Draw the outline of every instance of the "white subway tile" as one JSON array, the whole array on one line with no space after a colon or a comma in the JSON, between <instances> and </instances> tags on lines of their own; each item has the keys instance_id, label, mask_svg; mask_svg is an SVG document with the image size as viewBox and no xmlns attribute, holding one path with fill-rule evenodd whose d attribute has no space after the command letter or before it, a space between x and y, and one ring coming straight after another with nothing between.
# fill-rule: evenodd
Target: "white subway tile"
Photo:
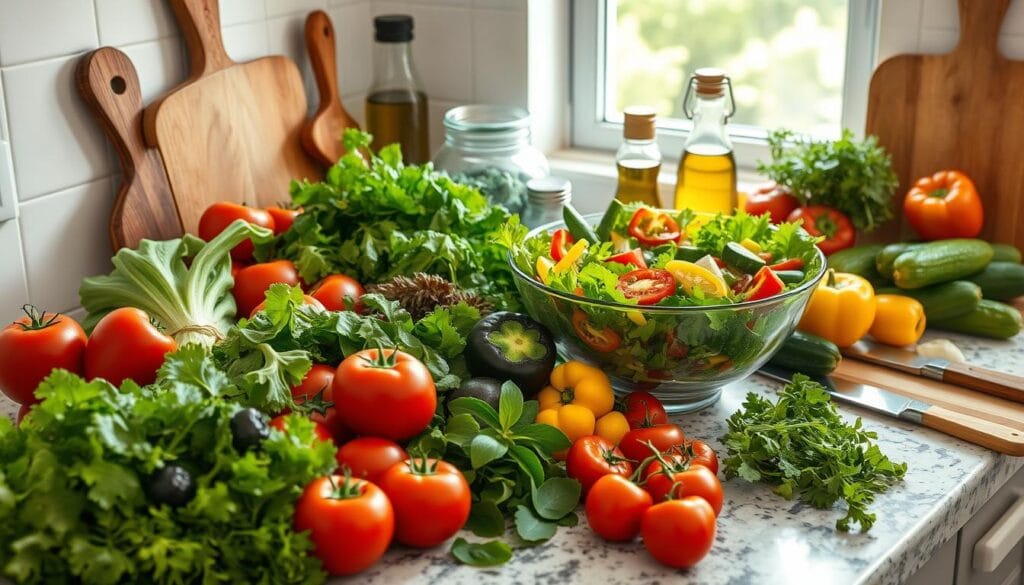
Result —
<instances>
[{"instance_id":1,"label":"white subway tile","mask_svg":"<svg viewBox=\"0 0 1024 585\"><path fill-rule=\"evenodd\" d=\"M101 131L77 93L74 80L74 69L81 56L68 57L3 69L3 81L9 118L9 128L19 199L23 201L108 175L112 167Z\"/></svg>"},{"instance_id":2,"label":"white subway tile","mask_svg":"<svg viewBox=\"0 0 1024 585\"><path fill-rule=\"evenodd\" d=\"M312 110L317 105L317 90L305 44L304 31L306 14L298 13L278 18L274 18L267 21L268 48L270 54L287 56L296 63L302 76L309 109Z\"/></svg>"},{"instance_id":3,"label":"white subway tile","mask_svg":"<svg viewBox=\"0 0 1024 585\"><path fill-rule=\"evenodd\" d=\"M266 13L268 17L273 17L291 14L300 13L304 16L314 10L326 8L326 0L266 0Z\"/></svg>"},{"instance_id":4,"label":"white subway tile","mask_svg":"<svg viewBox=\"0 0 1024 585\"><path fill-rule=\"evenodd\" d=\"M9 141L9 134L6 113L6 109L3 89L2 76L0 76L0 140Z\"/></svg>"},{"instance_id":5,"label":"white subway tile","mask_svg":"<svg viewBox=\"0 0 1024 585\"><path fill-rule=\"evenodd\" d=\"M8 323L19 316L21 306L29 301L25 280L24 257L19 232L18 220L15 219L0 223L0 323Z\"/></svg>"},{"instance_id":6,"label":"white subway tile","mask_svg":"<svg viewBox=\"0 0 1024 585\"><path fill-rule=\"evenodd\" d=\"M464 102L472 99L472 53L471 36L472 14L471 10L432 6L413 5L409 5L409 12L414 18L414 39L412 43L415 64L425 86L427 95L433 99Z\"/></svg>"},{"instance_id":7,"label":"white subway tile","mask_svg":"<svg viewBox=\"0 0 1024 585\"><path fill-rule=\"evenodd\" d=\"M408 14L410 4L407 2L401 2L393 0L373 0L371 3L372 12L374 16L385 14ZM371 24L371 31L372 29L372 22Z\"/></svg>"},{"instance_id":8,"label":"white subway tile","mask_svg":"<svg viewBox=\"0 0 1024 585\"><path fill-rule=\"evenodd\" d=\"M486 10L475 10L473 16L472 36L473 54L473 100L478 103L490 103L507 104L527 107L527 21L525 12L510 12Z\"/></svg>"},{"instance_id":9,"label":"white subway tile","mask_svg":"<svg viewBox=\"0 0 1024 585\"><path fill-rule=\"evenodd\" d=\"M92 0L0 0L0 67L77 53L98 46L97 31Z\"/></svg>"},{"instance_id":10,"label":"white subway tile","mask_svg":"<svg viewBox=\"0 0 1024 585\"><path fill-rule=\"evenodd\" d=\"M178 34L178 29L169 3L165 0L95 0L100 45L115 46L152 41Z\"/></svg>"},{"instance_id":11,"label":"white subway tile","mask_svg":"<svg viewBox=\"0 0 1024 585\"><path fill-rule=\"evenodd\" d=\"M1001 32L1001 36L1012 35L1024 35L1024 3L1018 0L1011 3L1006 14Z\"/></svg>"},{"instance_id":12,"label":"white subway tile","mask_svg":"<svg viewBox=\"0 0 1024 585\"><path fill-rule=\"evenodd\" d=\"M220 18L222 27L226 27L244 23L264 20L266 16L266 11L265 0L220 0L219 4L220 12Z\"/></svg>"},{"instance_id":13,"label":"white subway tile","mask_svg":"<svg viewBox=\"0 0 1024 585\"><path fill-rule=\"evenodd\" d=\"M469 8L472 6L472 0L408 0L410 3L431 6L447 6Z\"/></svg>"},{"instance_id":14,"label":"white subway tile","mask_svg":"<svg viewBox=\"0 0 1024 585\"><path fill-rule=\"evenodd\" d=\"M473 3L476 8L489 9L526 11L527 7L527 0L473 0Z\"/></svg>"},{"instance_id":15,"label":"white subway tile","mask_svg":"<svg viewBox=\"0 0 1024 585\"><path fill-rule=\"evenodd\" d=\"M186 75L186 66L183 60L183 44L176 36L157 41L127 46L120 48L132 61L138 74L143 102L148 104L154 99L164 94L182 82Z\"/></svg>"},{"instance_id":16,"label":"white subway tile","mask_svg":"<svg viewBox=\"0 0 1024 585\"><path fill-rule=\"evenodd\" d=\"M328 7L334 7L347 5L360 3L366 0L328 0Z\"/></svg>"},{"instance_id":17,"label":"white subway tile","mask_svg":"<svg viewBox=\"0 0 1024 585\"><path fill-rule=\"evenodd\" d=\"M336 49L336 58L338 66L338 82L342 94L364 92L369 88L372 64L373 25L369 2L333 8L329 13L335 31Z\"/></svg>"},{"instance_id":18,"label":"white subway tile","mask_svg":"<svg viewBox=\"0 0 1024 585\"><path fill-rule=\"evenodd\" d=\"M263 21L250 23L231 26L222 28L222 34L226 50L231 59L238 62L245 62L270 54L268 43L267 24Z\"/></svg>"},{"instance_id":19,"label":"white subway tile","mask_svg":"<svg viewBox=\"0 0 1024 585\"><path fill-rule=\"evenodd\" d=\"M342 96L342 102L346 110L357 122L361 128L365 129L365 107L366 93L355 93Z\"/></svg>"},{"instance_id":20,"label":"white subway tile","mask_svg":"<svg viewBox=\"0 0 1024 585\"><path fill-rule=\"evenodd\" d=\"M941 54L950 52L955 46L958 40L959 33L955 30L922 29L920 35L918 53L927 54Z\"/></svg>"},{"instance_id":21,"label":"white subway tile","mask_svg":"<svg viewBox=\"0 0 1024 585\"><path fill-rule=\"evenodd\" d=\"M959 16L957 6L957 0L923 0L921 16L921 28L926 29L959 30Z\"/></svg>"},{"instance_id":22,"label":"white subway tile","mask_svg":"<svg viewBox=\"0 0 1024 585\"><path fill-rule=\"evenodd\" d=\"M431 157L433 158L437 153L444 141L445 133L443 122L444 113L450 109L464 104L466 102L457 102L437 100L429 100L428 116L429 136Z\"/></svg>"},{"instance_id":23,"label":"white subway tile","mask_svg":"<svg viewBox=\"0 0 1024 585\"><path fill-rule=\"evenodd\" d=\"M110 272L111 251L106 229L113 201L112 180L108 177L27 202L21 206L21 233L26 262L28 292L32 302L49 310L62 311L79 306L78 289L82 277Z\"/></svg>"},{"instance_id":24,"label":"white subway tile","mask_svg":"<svg viewBox=\"0 0 1024 585\"><path fill-rule=\"evenodd\" d=\"M897 1L885 1L881 3L882 12L880 18L877 61L881 62L894 55L916 53L918 49L922 0L899 0Z\"/></svg>"},{"instance_id":25,"label":"white subway tile","mask_svg":"<svg viewBox=\"0 0 1024 585\"><path fill-rule=\"evenodd\" d=\"M1024 60L1024 35L1012 35L1002 34L999 39L998 47L1005 56L1011 59Z\"/></svg>"}]
</instances>

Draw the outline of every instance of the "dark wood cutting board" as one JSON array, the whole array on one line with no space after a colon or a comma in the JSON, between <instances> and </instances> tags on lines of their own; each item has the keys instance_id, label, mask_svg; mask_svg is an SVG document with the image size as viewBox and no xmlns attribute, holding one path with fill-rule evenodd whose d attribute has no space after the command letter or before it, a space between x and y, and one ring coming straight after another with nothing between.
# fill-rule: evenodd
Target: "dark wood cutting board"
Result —
<instances>
[{"instance_id":1,"label":"dark wood cutting board","mask_svg":"<svg viewBox=\"0 0 1024 585\"><path fill-rule=\"evenodd\" d=\"M302 135L302 143L307 152L325 166L330 166L336 163L344 151L342 144L342 133L347 128L359 128L358 124L346 110L342 102L338 82L338 72L335 49L336 43L334 30L331 20L325 12L318 10L311 13L307 18L305 26L305 40L319 93L320 103L316 112L303 128Z\"/></svg>"},{"instance_id":2,"label":"dark wood cutting board","mask_svg":"<svg viewBox=\"0 0 1024 585\"><path fill-rule=\"evenodd\" d=\"M958 0L961 32L959 42L952 52L944 55L901 55L890 58L877 67L870 82L866 132L877 136L891 154L900 183L894 202L898 217L903 196L916 179L943 169L962 169L975 181L984 204L986 215L983 238L1024 246L1024 166L1020 161L1024 153L1024 62L1006 58L998 49L998 37L1010 0ZM911 234L906 222L894 222L887 230L875 237L890 238Z\"/></svg>"}]
</instances>

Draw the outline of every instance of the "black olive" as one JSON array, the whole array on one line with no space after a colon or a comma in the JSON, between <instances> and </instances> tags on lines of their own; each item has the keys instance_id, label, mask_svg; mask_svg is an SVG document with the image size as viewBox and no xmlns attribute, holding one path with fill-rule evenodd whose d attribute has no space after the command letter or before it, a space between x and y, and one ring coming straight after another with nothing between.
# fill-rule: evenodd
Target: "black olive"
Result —
<instances>
[{"instance_id":1,"label":"black olive","mask_svg":"<svg viewBox=\"0 0 1024 585\"><path fill-rule=\"evenodd\" d=\"M548 328L526 315L509 312L496 312L482 319L474 326L469 335L465 352L467 366L473 375L513 381L517 384L527 398L533 396L547 384L556 359L556 351L553 338Z\"/></svg>"},{"instance_id":2,"label":"black olive","mask_svg":"<svg viewBox=\"0 0 1024 585\"><path fill-rule=\"evenodd\" d=\"M448 399L450 401L462 397L471 397L479 399L489 404L497 411L499 407L499 402L501 390L502 382L494 378L486 377L475 377L464 381L459 388L450 393Z\"/></svg>"},{"instance_id":3,"label":"black olive","mask_svg":"<svg viewBox=\"0 0 1024 585\"><path fill-rule=\"evenodd\" d=\"M232 444L236 450L243 453L249 449L258 446L260 442L269 436L270 430L265 415L254 408L244 408L235 413L231 419L230 424L233 437Z\"/></svg>"},{"instance_id":4,"label":"black olive","mask_svg":"<svg viewBox=\"0 0 1024 585\"><path fill-rule=\"evenodd\" d=\"M147 486L147 492L151 501L156 504L166 504L172 507L183 506L193 499L196 493L196 487L191 473L183 467L178 465L168 465L156 471L150 476Z\"/></svg>"}]
</instances>

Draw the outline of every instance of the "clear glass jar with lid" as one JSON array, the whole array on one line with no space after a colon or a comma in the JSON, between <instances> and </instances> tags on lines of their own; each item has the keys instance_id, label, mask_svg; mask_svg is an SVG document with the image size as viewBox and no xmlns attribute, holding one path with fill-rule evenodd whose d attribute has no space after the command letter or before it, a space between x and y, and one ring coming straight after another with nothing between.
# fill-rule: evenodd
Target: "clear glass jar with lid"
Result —
<instances>
[{"instance_id":1,"label":"clear glass jar with lid","mask_svg":"<svg viewBox=\"0 0 1024 585\"><path fill-rule=\"evenodd\" d=\"M435 167L445 171L457 181L477 187L494 203L503 205L514 213L521 213L527 204L527 183L530 179L548 176L549 168L546 157L530 144L530 114L524 109L510 106L492 105L468 105L449 109L444 116L445 142L433 160Z\"/></svg>"}]
</instances>

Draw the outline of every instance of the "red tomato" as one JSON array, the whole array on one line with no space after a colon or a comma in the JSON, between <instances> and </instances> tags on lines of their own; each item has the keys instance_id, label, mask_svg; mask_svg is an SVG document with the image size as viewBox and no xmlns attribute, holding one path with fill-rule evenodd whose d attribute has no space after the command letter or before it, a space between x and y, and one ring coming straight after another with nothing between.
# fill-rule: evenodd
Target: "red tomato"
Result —
<instances>
[{"instance_id":1,"label":"red tomato","mask_svg":"<svg viewBox=\"0 0 1024 585\"><path fill-rule=\"evenodd\" d=\"M236 276L233 292L239 315L250 315L259 304L264 301L267 289L273 284L282 283L295 286L300 284L300 279L297 271L293 263L287 260L279 260L270 262L257 264L241 269Z\"/></svg>"},{"instance_id":2,"label":"red tomato","mask_svg":"<svg viewBox=\"0 0 1024 585\"><path fill-rule=\"evenodd\" d=\"M606 327L600 330L596 329L589 321L585 312L575 308L572 318L572 324L576 333L580 340L593 350L604 353L613 351L621 345L621 336L613 330Z\"/></svg>"},{"instance_id":3,"label":"red tomato","mask_svg":"<svg viewBox=\"0 0 1024 585\"><path fill-rule=\"evenodd\" d=\"M753 301L762 300L780 294L784 289L785 285L775 272L771 269L767 267L762 267L755 275L749 287L746 292L747 296L746 300Z\"/></svg>"},{"instance_id":4,"label":"red tomato","mask_svg":"<svg viewBox=\"0 0 1024 585\"><path fill-rule=\"evenodd\" d=\"M239 271L248 266L248 264L232 259L231 264L231 275L233 280L236 279Z\"/></svg>"},{"instance_id":5,"label":"red tomato","mask_svg":"<svg viewBox=\"0 0 1024 585\"><path fill-rule=\"evenodd\" d=\"M471 494L469 486L461 472L451 464L437 459L416 458L396 463L383 474L380 481L380 487L388 497L394 509L395 521L395 539L404 545L422 548L433 547L447 540L462 528L469 516L471 504Z\"/></svg>"},{"instance_id":6,"label":"red tomato","mask_svg":"<svg viewBox=\"0 0 1024 585\"><path fill-rule=\"evenodd\" d=\"M322 364L314 364L306 375L300 384L291 388L291 394L295 404L300 405L320 394L321 401L325 403L333 403L333 380L336 368ZM313 412L306 411L310 419L324 424L335 441L340 444L349 438L351 433L343 424L333 405L326 408L325 413Z\"/></svg>"},{"instance_id":7,"label":"red tomato","mask_svg":"<svg viewBox=\"0 0 1024 585\"><path fill-rule=\"evenodd\" d=\"M645 391L634 391L627 395L622 402L624 414L631 429L669 423L668 416L663 406L657 398Z\"/></svg>"},{"instance_id":8,"label":"red tomato","mask_svg":"<svg viewBox=\"0 0 1024 585\"><path fill-rule=\"evenodd\" d=\"M437 404L436 387L426 366L416 358L402 351L368 349L348 356L338 367L333 383L335 405L345 425L356 433L382 437L397 441L411 438L426 428L432 420Z\"/></svg>"},{"instance_id":9,"label":"red tomato","mask_svg":"<svg viewBox=\"0 0 1024 585\"><path fill-rule=\"evenodd\" d=\"M605 261L628 265L632 265L638 268L648 268L641 249L637 248L608 257Z\"/></svg>"},{"instance_id":10,"label":"red tomato","mask_svg":"<svg viewBox=\"0 0 1024 585\"><path fill-rule=\"evenodd\" d=\"M574 239L566 229L559 229L552 233L551 239L550 254L553 260L557 262L563 258L574 241Z\"/></svg>"},{"instance_id":11,"label":"red tomato","mask_svg":"<svg viewBox=\"0 0 1024 585\"><path fill-rule=\"evenodd\" d=\"M26 315L0 329L0 390L9 398L19 404L32 404L37 401L34 392L39 383L54 369L61 368L76 374L82 374L87 339L82 327L72 318L60 314L40 312L33 306L27 304L24 308Z\"/></svg>"},{"instance_id":12,"label":"red tomato","mask_svg":"<svg viewBox=\"0 0 1024 585\"><path fill-rule=\"evenodd\" d=\"M636 300L639 305L652 305L673 294L676 289L676 280L667 270L659 269L648 269L644 268L632 271L619 276L617 287L627 298Z\"/></svg>"},{"instance_id":13,"label":"red tomato","mask_svg":"<svg viewBox=\"0 0 1024 585\"><path fill-rule=\"evenodd\" d=\"M129 307L123 307L110 312L99 321L91 334L85 353L85 377L89 379L102 378L118 387L125 379L130 379L141 385L153 383L167 353L177 350L176 340L157 329L144 311Z\"/></svg>"},{"instance_id":14,"label":"red tomato","mask_svg":"<svg viewBox=\"0 0 1024 585\"><path fill-rule=\"evenodd\" d=\"M294 525L296 532L309 531L315 549L314 553L322 562L325 570L332 575L352 575L367 569L377 562L387 549L394 533L395 519L393 508L387 497L380 488L364 480L333 476L317 478L308 485L296 503Z\"/></svg>"},{"instance_id":15,"label":"red tomato","mask_svg":"<svg viewBox=\"0 0 1024 585\"><path fill-rule=\"evenodd\" d=\"M634 214L629 223L628 232L642 244L648 246L656 246L671 242L677 242L681 234L680 228L675 220L667 214L645 207L640 207Z\"/></svg>"},{"instance_id":16,"label":"red tomato","mask_svg":"<svg viewBox=\"0 0 1024 585\"><path fill-rule=\"evenodd\" d=\"M637 462L642 461L653 454L651 450L646 443L650 441L659 452L667 451L673 447L683 445L685 438L682 430L676 424L657 424L653 426L633 429L626 433L619 445L619 447L628 458Z\"/></svg>"},{"instance_id":17,"label":"red tomato","mask_svg":"<svg viewBox=\"0 0 1024 585\"><path fill-rule=\"evenodd\" d=\"M799 206L799 201L792 195L788 189L772 182L758 188L758 189L746 196L745 210L748 214L758 216L768 213L772 224L778 224L786 221L788 216Z\"/></svg>"},{"instance_id":18,"label":"red tomato","mask_svg":"<svg viewBox=\"0 0 1024 585\"><path fill-rule=\"evenodd\" d=\"M707 467L696 465L682 471L672 471L664 468L656 462L651 464L644 488L651 496L655 503L665 501L667 495L671 492L673 498L679 498L687 496L697 496L706 500L711 506L716 516L720 513L723 501L723 492L721 484L716 475Z\"/></svg>"},{"instance_id":19,"label":"red tomato","mask_svg":"<svg viewBox=\"0 0 1024 585\"><path fill-rule=\"evenodd\" d=\"M673 331L669 330L665 336L667 347L666 354L670 357L678 359L687 357L689 349L687 345L679 340Z\"/></svg>"},{"instance_id":20,"label":"red tomato","mask_svg":"<svg viewBox=\"0 0 1024 585\"><path fill-rule=\"evenodd\" d=\"M825 236L825 240L817 244L825 255L829 255L843 249L853 246L855 241L855 230L852 223L846 215L831 207L819 205L798 208L790 214L787 221L792 223L801 220L803 228L812 236Z\"/></svg>"},{"instance_id":21,"label":"red tomato","mask_svg":"<svg viewBox=\"0 0 1024 585\"><path fill-rule=\"evenodd\" d=\"M310 294L319 301L327 310L334 311L350 310L354 303L354 309L358 313L365 311L360 298L365 294L364 288L355 280L345 275L337 274L323 278L313 289ZM346 302L347 298L351 302Z\"/></svg>"},{"instance_id":22,"label":"red tomato","mask_svg":"<svg viewBox=\"0 0 1024 585\"><path fill-rule=\"evenodd\" d=\"M613 474L602 476L592 487L586 496L585 509L588 523L595 533L609 541L626 541L634 539L640 532L642 519L646 511L653 504L649 494L627 478Z\"/></svg>"},{"instance_id":23,"label":"red tomato","mask_svg":"<svg viewBox=\"0 0 1024 585\"><path fill-rule=\"evenodd\" d=\"M713 544L716 530L716 517L711 507L704 499L696 497L688 497L677 500L672 500L656 504L647 509L643 516L641 524L641 532L645 546L654 558L663 564L676 568L686 568L697 564L710 550Z\"/></svg>"},{"instance_id":24,"label":"red tomato","mask_svg":"<svg viewBox=\"0 0 1024 585\"><path fill-rule=\"evenodd\" d=\"M317 440L325 442L333 442L333 438L329 429L322 423L317 421L313 421L314 425L314 434ZM269 424L272 427L282 432L288 433L288 417L294 415L279 415L271 420Z\"/></svg>"},{"instance_id":25,"label":"red tomato","mask_svg":"<svg viewBox=\"0 0 1024 585\"><path fill-rule=\"evenodd\" d=\"M237 219L242 219L251 224L275 230L274 218L265 210L230 202L218 202L209 206L201 216L198 228L198 236L207 242L219 234ZM232 248L231 254L232 258L242 261L248 261L252 259L254 245L249 239Z\"/></svg>"},{"instance_id":26,"label":"red tomato","mask_svg":"<svg viewBox=\"0 0 1024 585\"><path fill-rule=\"evenodd\" d=\"M586 492L601 477L608 474L616 474L627 478L633 471L633 466L618 448L605 438L594 435L580 437L570 446L566 459L566 470L569 477L576 479L581 483L583 491Z\"/></svg>"},{"instance_id":27,"label":"red tomato","mask_svg":"<svg viewBox=\"0 0 1024 585\"><path fill-rule=\"evenodd\" d=\"M803 260L799 258L790 258L775 264L770 265L769 268L775 271L798 270L802 269L805 265Z\"/></svg>"},{"instance_id":28,"label":"red tomato","mask_svg":"<svg viewBox=\"0 0 1024 585\"><path fill-rule=\"evenodd\" d=\"M287 231L293 224L296 218L302 211L294 209L288 209L276 206L266 207L266 211L273 219L273 230L275 235L279 235Z\"/></svg>"},{"instance_id":29,"label":"red tomato","mask_svg":"<svg viewBox=\"0 0 1024 585\"><path fill-rule=\"evenodd\" d=\"M685 446L692 455L690 461L690 465L700 465L708 468L712 473L717 474L719 467L717 455L715 451L706 443L700 440L689 441Z\"/></svg>"},{"instance_id":30,"label":"red tomato","mask_svg":"<svg viewBox=\"0 0 1024 585\"><path fill-rule=\"evenodd\" d=\"M346 443L339 448L337 455L337 462L339 466L347 466L353 477L363 478L379 485L381 478L386 471L396 464L407 459L408 455L403 448L391 440L374 437L359 437Z\"/></svg>"},{"instance_id":31,"label":"red tomato","mask_svg":"<svg viewBox=\"0 0 1024 585\"><path fill-rule=\"evenodd\" d=\"M303 304L313 306L321 309L325 309L322 303L310 295L303 294ZM248 317L250 320L254 318L256 314L263 310L265 307L265 300L259 303L250 313Z\"/></svg>"}]
</instances>

